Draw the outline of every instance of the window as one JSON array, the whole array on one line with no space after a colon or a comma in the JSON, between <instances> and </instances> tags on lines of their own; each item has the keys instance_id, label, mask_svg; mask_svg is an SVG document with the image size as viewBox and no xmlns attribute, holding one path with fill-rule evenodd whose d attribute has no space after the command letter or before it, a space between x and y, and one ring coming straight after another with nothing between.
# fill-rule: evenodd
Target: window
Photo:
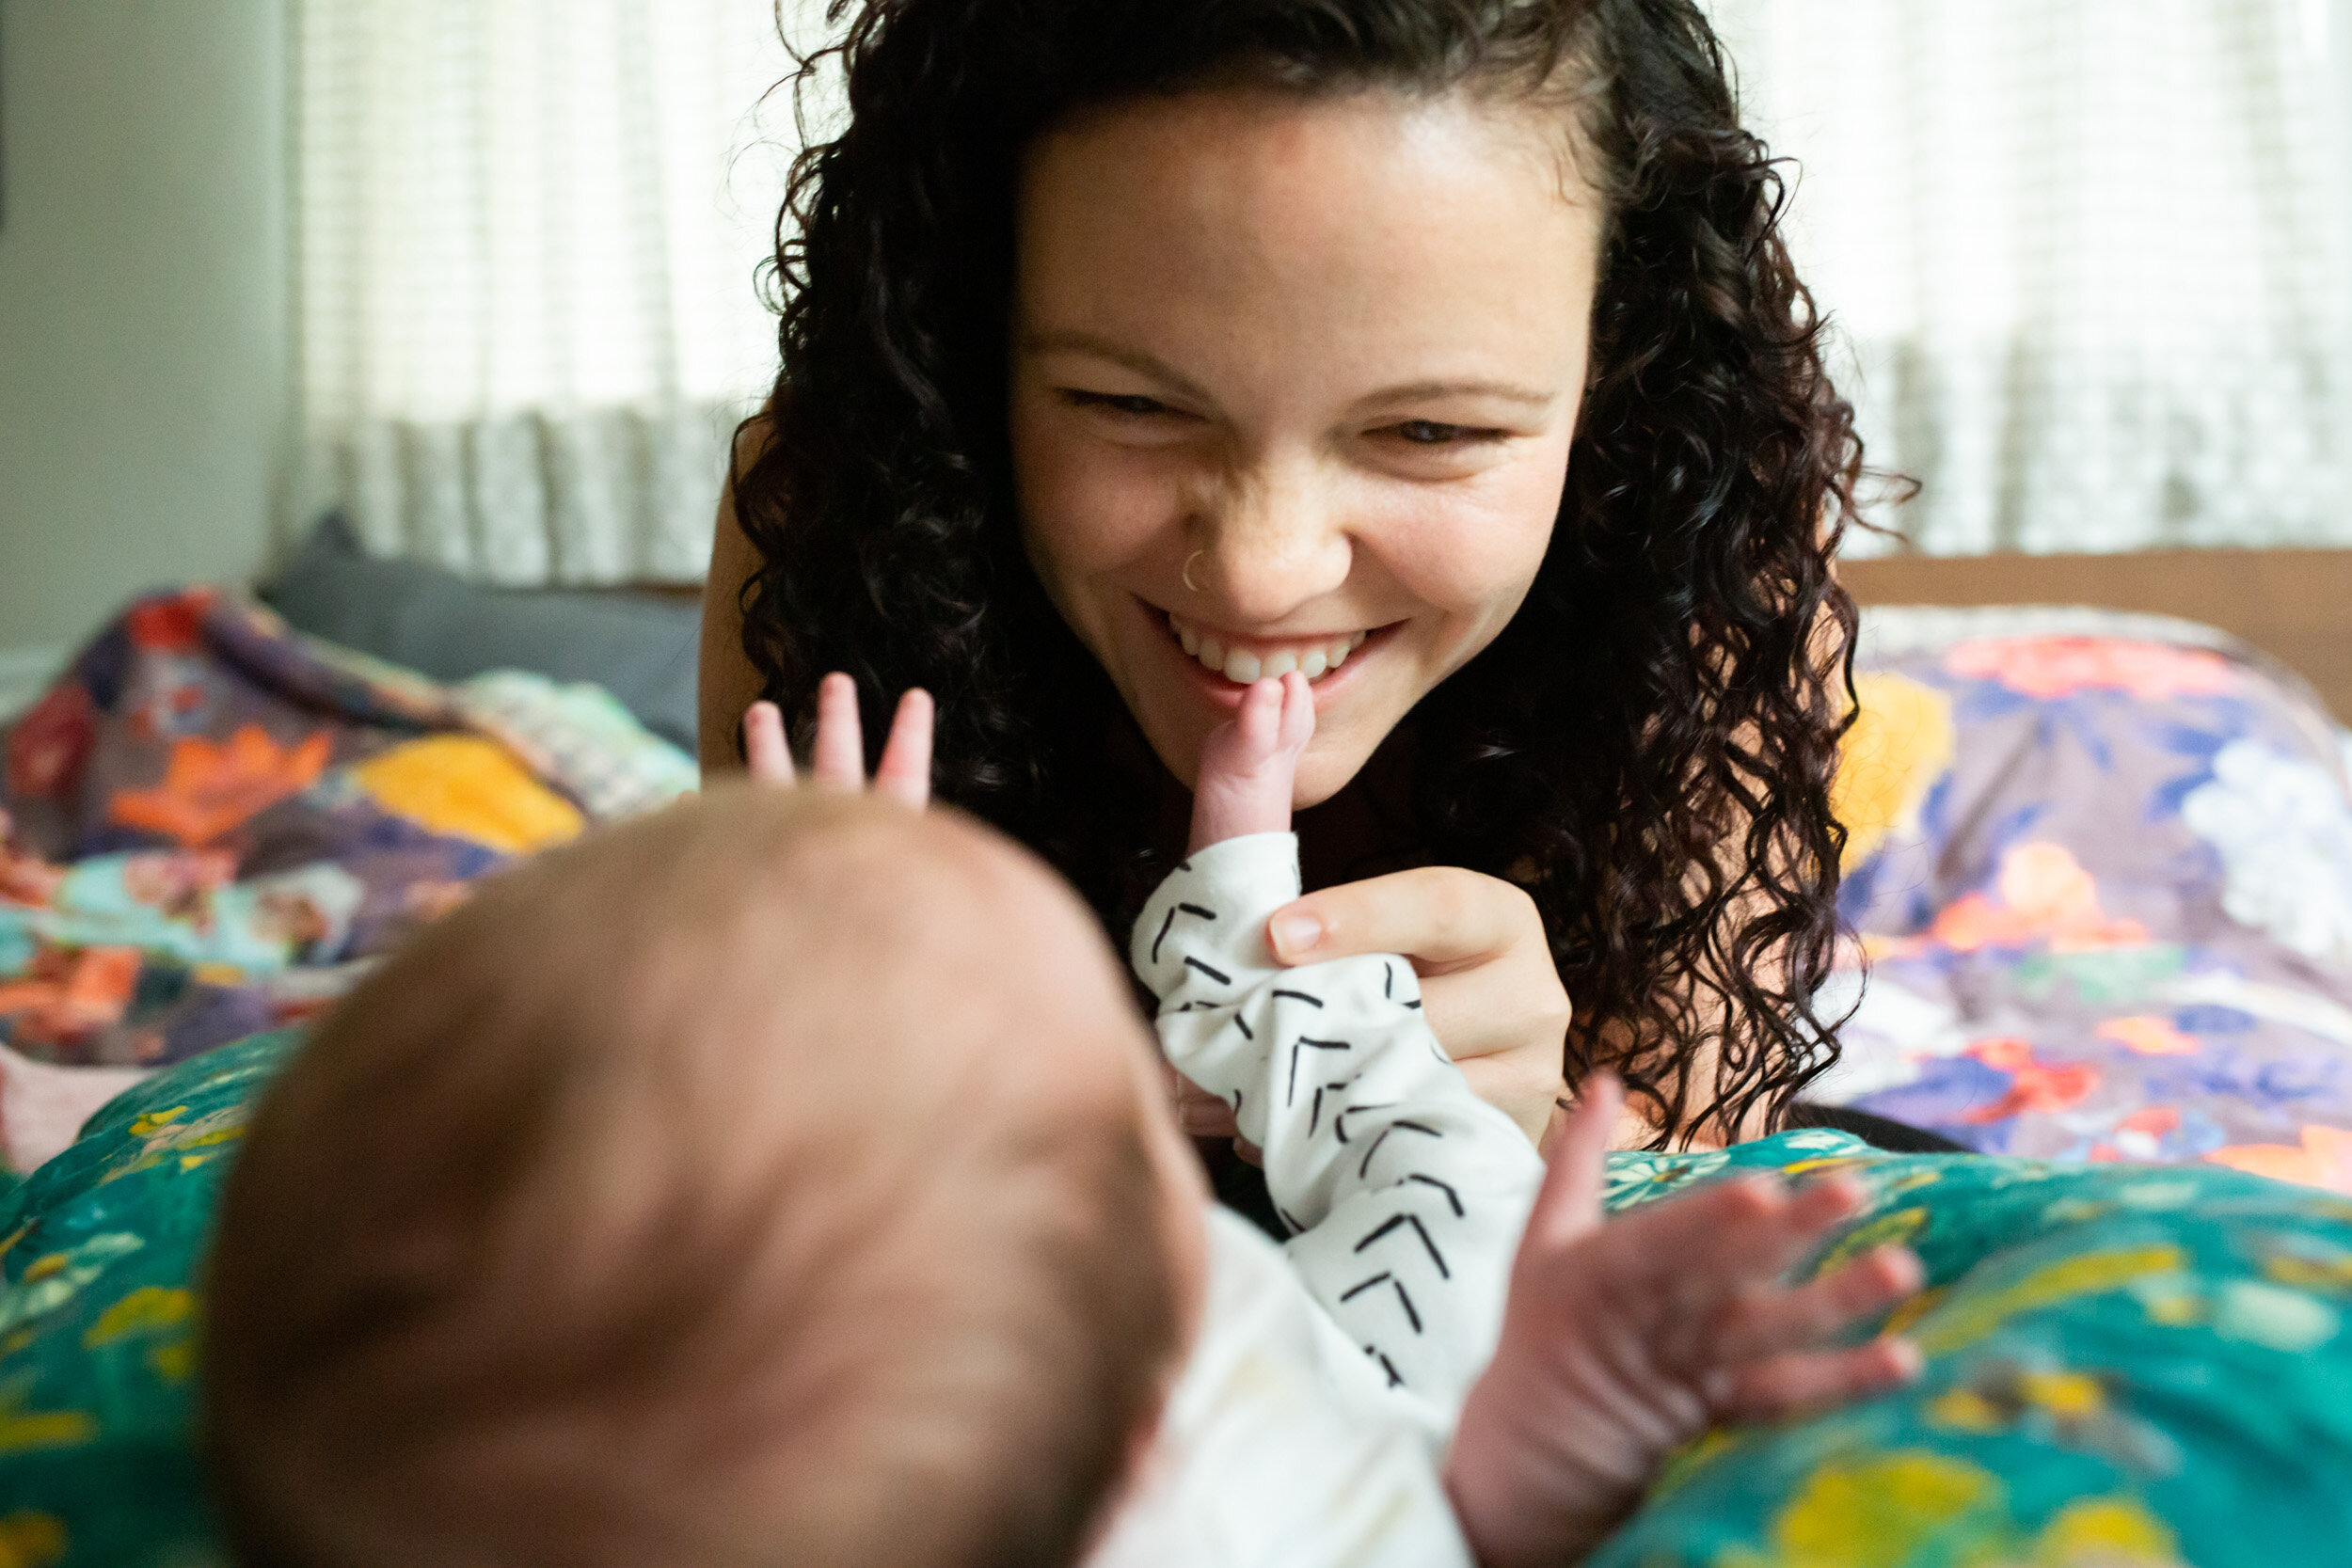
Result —
<instances>
[{"instance_id":1,"label":"window","mask_svg":"<svg viewBox=\"0 0 2352 1568\"><path fill-rule=\"evenodd\" d=\"M375 550L425 558L496 582L604 582L699 577L732 427L764 398L775 371L775 324L756 288L793 143L790 91L769 92L791 69L770 0L298 0L296 193L304 514L340 502Z\"/></svg>"},{"instance_id":2,"label":"window","mask_svg":"<svg viewBox=\"0 0 2352 1568\"><path fill-rule=\"evenodd\" d=\"M1851 349L1838 381L1860 408L1870 462L1923 480L1919 499L1884 520L1942 553L2352 542L2346 445L2352 435L2352 191L2346 188L2339 27L2352 8L2306 0L1714 0L1713 12L1738 61L1750 122L1802 165L1789 230L1801 269Z\"/></svg>"}]
</instances>

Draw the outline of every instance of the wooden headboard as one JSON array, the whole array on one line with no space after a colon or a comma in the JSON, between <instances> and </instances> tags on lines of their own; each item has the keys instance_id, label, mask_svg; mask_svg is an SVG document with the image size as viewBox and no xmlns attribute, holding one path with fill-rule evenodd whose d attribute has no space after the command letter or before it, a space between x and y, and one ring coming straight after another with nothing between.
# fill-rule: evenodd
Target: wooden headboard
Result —
<instances>
[{"instance_id":1,"label":"wooden headboard","mask_svg":"<svg viewBox=\"0 0 2352 1568\"><path fill-rule=\"evenodd\" d=\"M2352 722L2352 549L2235 549L2156 551L2117 555L2047 556L2014 554L1960 558L1899 556L1841 562L1838 576L1859 603L1947 605L2025 604L2081 605L2174 615L2216 626L2257 646L2301 674L2319 691L2340 721Z\"/></svg>"}]
</instances>

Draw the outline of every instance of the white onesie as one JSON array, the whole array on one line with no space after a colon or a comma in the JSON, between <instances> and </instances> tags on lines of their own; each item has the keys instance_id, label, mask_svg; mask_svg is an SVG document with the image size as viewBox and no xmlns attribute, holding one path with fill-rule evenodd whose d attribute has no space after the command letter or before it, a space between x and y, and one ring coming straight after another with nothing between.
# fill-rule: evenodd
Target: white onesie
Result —
<instances>
[{"instance_id":1,"label":"white onesie","mask_svg":"<svg viewBox=\"0 0 2352 1568\"><path fill-rule=\"evenodd\" d=\"M1159 1451L1093 1564L1098 1568L1185 1563L1467 1563L1468 1558L1437 1477L1437 1462L1469 1387L1493 1354L1511 1260L1544 1170L1539 1156L1515 1123L1474 1095L1422 1020L1417 976L1404 958L1376 955L1279 969L1263 940L1266 918L1300 893L1295 835L1272 832L1224 841L1194 854L1155 892L1136 929L1131 959L1158 1002L1157 1028L1167 1058L1190 1080L1233 1104L1241 1134L1260 1147L1275 1208L1292 1231L1279 1269L1273 1249L1229 1213L1212 1215L1209 1295L1200 1338L1163 1422Z\"/></svg>"}]
</instances>

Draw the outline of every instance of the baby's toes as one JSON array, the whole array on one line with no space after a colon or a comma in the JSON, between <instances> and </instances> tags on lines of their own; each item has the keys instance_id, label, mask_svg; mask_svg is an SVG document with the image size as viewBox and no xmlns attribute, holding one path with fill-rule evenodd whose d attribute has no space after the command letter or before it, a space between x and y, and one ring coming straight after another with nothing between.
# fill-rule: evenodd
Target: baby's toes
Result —
<instances>
[{"instance_id":1,"label":"baby's toes","mask_svg":"<svg viewBox=\"0 0 2352 1568\"><path fill-rule=\"evenodd\" d=\"M1280 702L1277 745L1280 751L1295 752L1301 751L1311 737L1315 720L1314 701L1310 682L1304 674L1294 672L1280 678Z\"/></svg>"},{"instance_id":2,"label":"baby's toes","mask_svg":"<svg viewBox=\"0 0 2352 1568\"><path fill-rule=\"evenodd\" d=\"M1233 766L1241 769L1251 769L1271 759L1281 748L1285 716L1284 682L1268 676L1254 683L1246 693L1235 717L1236 743L1230 756Z\"/></svg>"}]
</instances>

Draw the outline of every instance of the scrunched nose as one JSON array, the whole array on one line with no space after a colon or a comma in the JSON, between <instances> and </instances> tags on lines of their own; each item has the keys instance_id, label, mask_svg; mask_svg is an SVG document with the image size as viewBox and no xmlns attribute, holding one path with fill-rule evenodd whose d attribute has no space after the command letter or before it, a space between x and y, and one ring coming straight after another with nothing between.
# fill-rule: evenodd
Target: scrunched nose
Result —
<instances>
[{"instance_id":1,"label":"scrunched nose","mask_svg":"<svg viewBox=\"0 0 2352 1568\"><path fill-rule=\"evenodd\" d=\"M1338 590L1347 579L1353 553L1335 483L1310 462L1261 466L1235 474L1202 500L1196 516L1197 547L1207 552L1191 563L1190 583L1198 587L1198 603L1238 629L1276 626L1298 609Z\"/></svg>"}]
</instances>

